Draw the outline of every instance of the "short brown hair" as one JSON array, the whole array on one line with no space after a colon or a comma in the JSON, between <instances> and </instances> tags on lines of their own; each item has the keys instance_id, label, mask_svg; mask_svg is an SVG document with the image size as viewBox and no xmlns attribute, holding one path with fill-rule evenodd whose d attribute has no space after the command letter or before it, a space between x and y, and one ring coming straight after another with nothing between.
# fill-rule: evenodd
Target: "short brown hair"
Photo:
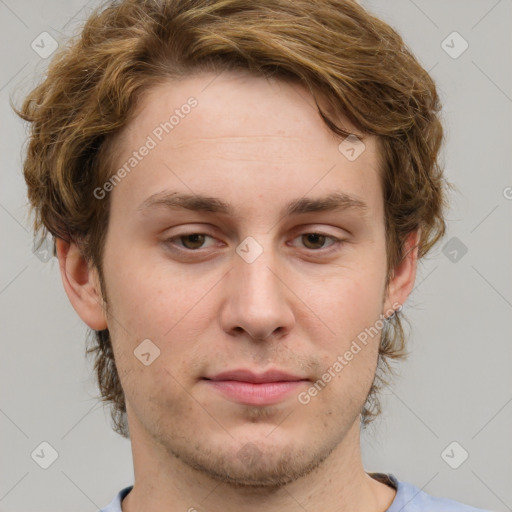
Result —
<instances>
[{"instance_id":1,"label":"short brown hair","mask_svg":"<svg viewBox=\"0 0 512 512\"><path fill-rule=\"evenodd\" d=\"M367 12L354 0L127 0L108 4L90 15L82 32L53 58L44 81L30 93L17 113L32 126L23 170L34 215L34 228L41 240L48 235L80 243L85 257L98 268L103 290L102 255L109 215L109 197L99 202L92 192L107 181L114 171L108 157L115 135L130 121L138 96L157 83L203 71L244 70L259 75L302 83L316 100L319 113L330 130L341 138L351 134L336 122L343 117L363 134L376 135L381 151L381 180L384 196L388 284L393 270L404 257L404 240L419 228L418 255L421 259L445 233L446 182L437 159L443 136L439 114L441 106L434 83L392 27ZM94 332L95 343L86 352L95 355L95 368L102 400L111 403L115 431L128 438L125 401L113 354L109 330ZM360 416L364 427L381 411L377 393L391 368L388 361L406 357L402 312L397 311L382 330L377 374ZM327 108L320 108L320 99Z\"/></svg>"}]
</instances>

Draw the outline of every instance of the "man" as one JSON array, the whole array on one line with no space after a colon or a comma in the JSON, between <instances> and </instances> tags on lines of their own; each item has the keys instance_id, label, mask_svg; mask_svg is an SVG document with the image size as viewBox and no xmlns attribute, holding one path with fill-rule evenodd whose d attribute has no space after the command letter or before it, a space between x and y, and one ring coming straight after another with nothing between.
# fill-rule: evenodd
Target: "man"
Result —
<instances>
[{"instance_id":1,"label":"man","mask_svg":"<svg viewBox=\"0 0 512 512\"><path fill-rule=\"evenodd\" d=\"M103 399L111 403L115 430L131 439L136 483L120 492L104 511L219 510L428 511L476 511L469 506L429 496L392 475L365 473L361 459L360 432L379 412L377 391L385 379L387 360L404 356L400 311L414 285L417 263L444 234L445 183L437 159L442 137L436 87L396 33L353 1L279 1L133 0L111 4L90 17L79 39L54 58L45 81L30 94L19 113L33 125L24 169L37 231L54 235L64 288L74 308L96 335L96 370Z\"/></svg>"}]
</instances>

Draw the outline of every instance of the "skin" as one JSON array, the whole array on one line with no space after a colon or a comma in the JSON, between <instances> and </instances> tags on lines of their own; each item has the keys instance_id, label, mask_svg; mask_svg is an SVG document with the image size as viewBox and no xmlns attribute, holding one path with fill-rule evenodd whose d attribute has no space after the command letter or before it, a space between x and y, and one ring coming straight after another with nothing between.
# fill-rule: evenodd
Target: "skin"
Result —
<instances>
[{"instance_id":1,"label":"skin","mask_svg":"<svg viewBox=\"0 0 512 512\"><path fill-rule=\"evenodd\" d=\"M122 503L124 512L191 509L212 511L261 510L386 511L396 491L370 477L363 469L360 446L360 412L374 378L380 335L374 337L306 406L298 402L298 391L307 391L351 344L358 334L406 300L414 284L417 260L414 233L408 241L408 252L387 287L383 199L378 175L379 150L376 138L365 136L365 152L351 162L337 149L340 142L325 126L309 93L300 85L225 71L219 76L205 73L156 86L140 99L134 118L119 136L114 159L120 168L156 127L193 95L199 103L111 192L111 210L104 255L106 298L101 296L96 269L86 263L75 244L58 240L57 248L64 286L73 306L87 325L96 330L108 327L125 396L134 462L135 486ZM271 405L246 405L227 398L202 378L240 367L260 373L272 367L305 378L294 393ZM152 195L165 190L220 198L234 207L231 215L160 206L140 210L139 206ZM282 209L297 198L320 198L334 191L352 194L368 204L366 216L359 211L321 211L282 216ZM146 367L133 353L143 339L149 339L160 349L160 356ZM264 250L251 264L241 258L235 249L250 235ZM201 239L182 236L196 233L210 235ZM308 237L307 233L322 233L328 238ZM330 236L344 241L338 246Z\"/></svg>"}]
</instances>

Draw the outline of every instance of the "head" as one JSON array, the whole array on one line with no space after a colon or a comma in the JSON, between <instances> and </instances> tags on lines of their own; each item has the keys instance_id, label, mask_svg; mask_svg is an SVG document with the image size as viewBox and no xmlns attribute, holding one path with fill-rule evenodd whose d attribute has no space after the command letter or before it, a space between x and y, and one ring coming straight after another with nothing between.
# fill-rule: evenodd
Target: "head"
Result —
<instances>
[{"instance_id":1,"label":"head","mask_svg":"<svg viewBox=\"0 0 512 512\"><path fill-rule=\"evenodd\" d=\"M416 264L444 234L445 186L438 156L442 140L439 99L433 81L391 27L371 15L353 0L170 1L127 1L112 4L90 16L82 33L53 59L45 79L27 98L18 113L32 125L24 171L35 216L35 230L42 239L49 233L57 240L64 284L75 308L91 329L93 337L88 353L94 356L101 397L111 404L115 430L128 438L127 407L131 433L145 431L173 453L202 469L216 467L224 479L233 474L234 462L222 466L215 457L234 446L255 446L259 453L276 454L276 466L303 456L304 464L295 467L297 475L325 459L358 419L364 427L381 412L377 393L390 371L389 362L407 354L402 305L413 288ZM215 394L204 380L224 370L243 367L263 370L276 366L305 378L292 407L288 401L263 408L237 404ZM147 367L134 354L144 339L152 340L144 349L158 355ZM268 426L284 421L289 418L271 437ZM344 208L332 209L343 193ZM354 355L336 367L347 350ZM199 442L206 434L209 444Z\"/></svg>"}]
</instances>

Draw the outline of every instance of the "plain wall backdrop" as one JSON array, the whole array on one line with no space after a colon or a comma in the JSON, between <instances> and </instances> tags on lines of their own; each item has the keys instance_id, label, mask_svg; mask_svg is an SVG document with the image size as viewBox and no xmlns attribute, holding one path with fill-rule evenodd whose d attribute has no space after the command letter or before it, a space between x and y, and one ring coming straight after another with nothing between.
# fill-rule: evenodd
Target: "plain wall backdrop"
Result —
<instances>
[{"instance_id":1,"label":"plain wall backdrop","mask_svg":"<svg viewBox=\"0 0 512 512\"><path fill-rule=\"evenodd\" d=\"M403 309L410 319L409 359L400 365L400 374L382 398L384 414L362 437L363 456L367 471L391 472L401 480L409 481L428 492L500 512L512 511L512 270L512 239L510 225L512 212L511 129L512 97L512 2L508 0L371 0L362 3L396 29L436 81L443 104L446 141L443 153L447 179L460 189L451 196L447 235L419 266L416 287ZM134 483L130 443L111 431L109 411L96 399L97 389L91 362L85 359L85 327L70 305L62 287L57 261L33 252L24 179L21 172L22 148L26 135L24 124L11 111L9 99L18 103L44 71L49 60L40 54L51 51L51 37L60 44L82 24L95 3L82 0L0 0L0 163L1 167L0 212L3 253L0 280L0 305L2 342L0 402L0 512L63 511L92 512L106 505L122 487ZM49 443L59 456L48 469L41 468L41 448L49 461L53 450L42 442Z\"/></svg>"}]
</instances>

